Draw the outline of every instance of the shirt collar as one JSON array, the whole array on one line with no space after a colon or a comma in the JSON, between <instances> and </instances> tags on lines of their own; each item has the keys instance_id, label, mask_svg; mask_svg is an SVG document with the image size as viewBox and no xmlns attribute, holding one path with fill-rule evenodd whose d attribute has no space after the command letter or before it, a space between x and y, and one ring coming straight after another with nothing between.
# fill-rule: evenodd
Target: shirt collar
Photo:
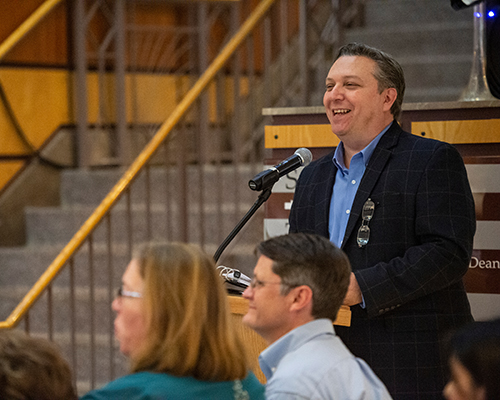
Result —
<instances>
[{"instance_id":1,"label":"shirt collar","mask_svg":"<svg viewBox=\"0 0 500 400\"><path fill-rule=\"evenodd\" d=\"M305 343L320 335L327 334L336 335L331 320L324 318L309 322L294 329L283 336L273 343L260 354L259 361L262 371L268 380L272 376L281 360L289 353L300 347Z\"/></svg>"},{"instance_id":2,"label":"shirt collar","mask_svg":"<svg viewBox=\"0 0 500 400\"><path fill-rule=\"evenodd\" d=\"M392 123L391 122L362 150L356 154L360 154L366 167L377 145L384 133L388 130ZM344 172L346 169L344 159L344 147L343 142L340 142L335 151L333 158L333 162L340 171Z\"/></svg>"}]
</instances>

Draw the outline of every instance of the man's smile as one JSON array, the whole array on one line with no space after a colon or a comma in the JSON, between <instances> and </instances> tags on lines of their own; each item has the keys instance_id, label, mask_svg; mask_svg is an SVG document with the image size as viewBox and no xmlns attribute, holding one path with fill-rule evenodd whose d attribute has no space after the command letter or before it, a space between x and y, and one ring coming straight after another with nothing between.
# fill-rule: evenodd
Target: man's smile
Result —
<instances>
[{"instance_id":1,"label":"man's smile","mask_svg":"<svg viewBox=\"0 0 500 400\"><path fill-rule=\"evenodd\" d=\"M336 110L332 110L334 115L334 116L338 115L350 113L349 112L352 110L348 109L338 109Z\"/></svg>"}]
</instances>

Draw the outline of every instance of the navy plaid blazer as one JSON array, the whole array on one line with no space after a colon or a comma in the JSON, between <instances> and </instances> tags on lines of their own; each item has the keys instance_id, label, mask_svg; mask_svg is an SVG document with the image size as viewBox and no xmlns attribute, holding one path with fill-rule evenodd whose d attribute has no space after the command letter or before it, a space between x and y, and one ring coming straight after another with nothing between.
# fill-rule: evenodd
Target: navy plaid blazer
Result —
<instances>
[{"instance_id":1,"label":"navy plaid blazer","mask_svg":"<svg viewBox=\"0 0 500 400\"><path fill-rule=\"evenodd\" d=\"M364 310L359 305L352 307L351 328L336 327L336 331L353 353L367 361L384 382L395 399L426 399L439 398L446 379L446 356L443 351L443 341L447 332L472 320L469 303L461 279L468 269L476 226L474 203L463 161L457 150L449 144L416 136L402 130L394 121L378 144L369 162L353 202L342 246L349 258L366 304ZM332 161L333 152L304 168L297 183L289 219L290 232L309 232L329 237L328 226L330 201L337 169ZM375 204L374 215L369 223L370 239L365 248L357 245L357 232L362 223L361 213L364 203L370 198Z\"/></svg>"}]
</instances>

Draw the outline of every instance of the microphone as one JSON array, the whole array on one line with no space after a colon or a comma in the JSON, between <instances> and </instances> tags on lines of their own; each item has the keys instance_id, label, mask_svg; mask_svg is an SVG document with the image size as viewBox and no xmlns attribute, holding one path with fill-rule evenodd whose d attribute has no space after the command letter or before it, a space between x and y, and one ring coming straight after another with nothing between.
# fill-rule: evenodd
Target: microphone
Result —
<instances>
[{"instance_id":1,"label":"microphone","mask_svg":"<svg viewBox=\"0 0 500 400\"><path fill-rule=\"evenodd\" d=\"M310 150L306 148L298 148L293 155L271 168L261 172L254 177L248 184L251 190L258 191L267 189L276 183L282 176L287 174L302 166L307 166L312 160L312 154Z\"/></svg>"},{"instance_id":2,"label":"microphone","mask_svg":"<svg viewBox=\"0 0 500 400\"><path fill-rule=\"evenodd\" d=\"M251 278L250 278L239 270L221 265L216 268L219 270L219 275L223 277L226 281L240 287L245 288L249 286L251 282Z\"/></svg>"}]
</instances>

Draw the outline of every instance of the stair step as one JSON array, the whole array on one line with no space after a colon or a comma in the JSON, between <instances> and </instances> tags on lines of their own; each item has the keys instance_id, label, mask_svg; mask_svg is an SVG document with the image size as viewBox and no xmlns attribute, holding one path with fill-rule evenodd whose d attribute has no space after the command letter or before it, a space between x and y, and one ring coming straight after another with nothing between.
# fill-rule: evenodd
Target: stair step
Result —
<instances>
[{"instance_id":1,"label":"stair step","mask_svg":"<svg viewBox=\"0 0 500 400\"><path fill-rule=\"evenodd\" d=\"M375 27L383 26L389 23L401 25L404 24L422 24L430 21L445 22L443 23L451 22L472 21L472 17L473 7L457 11L452 8L449 1L423 0L371 0L364 2L365 12L365 22L366 26Z\"/></svg>"},{"instance_id":2,"label":"stair step","mask_svg":"<svg viewBox=\"0 0 500 400\"><path fill-rule=\"evenodd\" d=\"M465 86L469 78L472 65L472 52L469 54L451 56L444 56L436 55L418 58L414 57L403 58L399 59L404 70L407 90L413 90L424 88L444 88L449 87L459 91Z\"/></svg>"},{"instance_id":3,"label":"stair step","mask_svg":"<svg viewBox=\"0 0 500 400\"><path fill-rule=\"evenodd\" d=\"M83 207L61 208L52 207L40 208L26 208L26 220L28 243L34 245L64 243L75 234L92 213L93 208ZM241 204L237 211L233 204L225 204L220 212L210 205L203 206L204 228L204 243L219 244L251 207L251 204ZM159 240L170 238L174 239L180 237L180 219L179 212L175 207L167 212L166 207L161 205L155 205L150 209L151 238ZM112 224L111 235L114 241L126 243L128 239L129 230L127 226L128 213L125 207L118 206L110 212ZM131 212L133 243L139 243L147 240L147 212L144 206L133 205ZM199 206L195 204L189 207L188 228L189 242L200 243L202 239L200 223L201 219ZM263 210L258 210L254 217L247 225L253 228L246 231L251 235L247 238L255 243L263 237ZM107 241L107 224L102 224L93 232L93 241L101 243Z\"/></svg>"},{"instance_id":4,"label":"stair step","mask_svg":"<svg viewBox=\"0 0 500 400\"><path fill-rule=\"evenodd\" d=\"M371 1L366 3L366 26L347 30L344 42L360 42L380 49L390 54L400 62L405 72L406 88L404 103L420 102L456 101L468 82L472 65L473 49L473 27L472 10L466 14L454 11L448 3L428 0L420 1L391 0L387 1Z\"/></svg>"},{"instance_id":5,"label":"stair step","mask_svg":"<svg viewBox=\"0 0 500 400\"><path fill-rule=\"evenodd\" d=\"M1 272L0 279L0 320L5 320L24 297L59 253L61 248L57 246L28 246L24 248L0 248ZM121 285L121 277L130 260L128 246L124 245L113 245L111 258L105 245L94 244L92 251L92 274L95 285L95 298L98 306L103 308L105 313L109 313L109 305L108 288L111 287L112 293ZM86 313L90 308L88 301L88 284L90 280L89 248L85 245L75 256L73 266L73 277L68 264L55 278L52 285L52 293L56 315L64 317L58 322L62 328L69 320L69 314L64 314L63 309L67 309L69 302L69 285L72 279L75 286L75 293L77 300L77 306L82 313ZM252 275L255 259L254 251L257 241L248 243L245 227L222 254L217 264L227 266L238 269L248 276ZM30 323L32 328L46 326L47 320L47 293L44 292L30 315ZM203 248L209 254L215 254L218 246L208 245ZM227 286L232 289L232 284Z\"/></svg>"},{"instance_id":6,"label":"stair step","mask_svg":"<svg viewBox=\"0 0 500 400\"><path fill-rule=\"evenodd\" d=\"M193 199L198 198L200 189L200 175L202 176L204 201L210 203L217 203L224 199L234 199L239 196L242 200L255 201L257 194L249 189L248 182L253 176L262 170L262 165L253 166L246 163L238 166L228 165L215 166L211 165L204 166L201 170L198 166L188 165L186 174L188 178L187 191L187 199ZM61 205L98 205L105 197L126 171L122 167L96 170L65 170L61 176ZM152 203L164 203L166 195L176 199L180 186L178 182L178 170L174 167L165 168L161 167L151 167L150 172L150 194ZM144 201L146 190L145 172L143 171L133 183L131 190L131 201L135 203Z\"/></svg>"},{"instance_id":7,"label":"stair step","mask_svg":"<svg viewBox=\"0 0 500 400\"><path fill-rule=\"evenodd\" d=\"M439 102L456 101L459 99L462 92L466 88L467 80L462 87L457 87L453 86L449 87L437 87L433 86L416 88L410 88L406 91L405 98L405 103L414 103L421 102L424 98L431 102Z\"/></svg>"},{"instance_id":8,"label":"stair step","mask_svg":"<svg viewBox=\"0 0 500 400\"><path fill-rule=\"evenodd\" d=\"M53 333L63 333L69 331L72 322L77 333L90 333L92 306L94 311L94 331L101 334L105 334L113 330L112 325L115 316L111 309L111 303L114 298L115 292L120 285L120 275L111 289L100 287L95 288L93 292L93 302L91 298L91 293L89 287L77 286L74 290L74 309L71 309L71 293L69 287L53 286L51 292L52 299L49 313L49 296L46 290L31 310L29 316L30 332L44 332L48 331L50 317ZM0 298L2 302L2 308L9 304L13 304L16 297L21 298L31 287L24 285L12 285L3 289Z\"/></svg>"},{"instance_id":9,"label":"stair step","mask_svg":"<svg viewBox=\"0 0 500 400\"><path fill-rule=\"evenodd\" d=\"M351 29L346 32L346 42L361 42L380 49L390 54L399 60L400 57L413 56L471 54L473 46L473 39L472 37L473 25L472 20L470 22L446 23L431 23L407 26L403 27L395 26L375 28L361 28Z\"/></svg>"}]
</instances>

